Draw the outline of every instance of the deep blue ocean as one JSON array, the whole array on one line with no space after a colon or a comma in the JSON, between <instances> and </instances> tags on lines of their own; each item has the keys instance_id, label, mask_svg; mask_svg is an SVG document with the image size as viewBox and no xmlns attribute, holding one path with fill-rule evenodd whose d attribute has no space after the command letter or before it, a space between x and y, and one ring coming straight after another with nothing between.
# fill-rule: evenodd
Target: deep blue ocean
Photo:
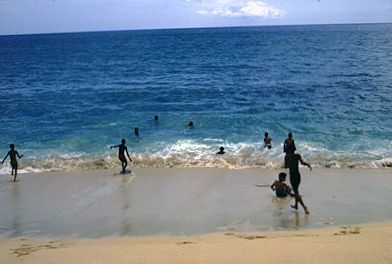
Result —
<instances>
[{"instance_id":1,"label":"deep blue ocean","mask_svg":"<svg viewBox=\"0 0 392 264\"><path fill-rule=\"evenodd\" d=\"M280 168L283 164L283 142L289 132L293 133L298 152L307 161L317 167L392 167L392 24L285 26L265 27L153 30L6 36L0 36L0 159L5 156L12 142L24 157L19 162L22 172L120 167L116 150L108 148L125 137L135 167L195 167L202 166L236 168L251 167ZM266 130L274 142L271 150L264 149L262 141ZM9 159L0 169L0 174L10 173ZM214 154L224 145L226 154L220 157ZM194 130L185 127L190 120L194 122ZM140 128L140 137L134 135L134 127ZM158 123L153 120L155 115L159 116Z\"/></svg>"}]
</instances>

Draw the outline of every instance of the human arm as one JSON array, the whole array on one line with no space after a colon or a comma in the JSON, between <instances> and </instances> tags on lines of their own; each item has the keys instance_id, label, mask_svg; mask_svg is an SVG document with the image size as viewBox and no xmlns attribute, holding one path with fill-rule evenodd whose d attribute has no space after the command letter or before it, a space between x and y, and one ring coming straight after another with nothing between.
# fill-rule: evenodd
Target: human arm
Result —
<instances>
[{"instance_id":1,"label":"human arm","mask_svg":"<svg viewBox=\"0 0 392 264\"><path fill-rule=\"evenodd\" d=\"M293 147L293 151L296 151L296 148L294 140L292 140Z\"/></svg>"},{"instance_id":2,"label":"human arm","mask_svg":"<svg viewBox=\"0 0 392 264\"><path fill-rule=\"evenodd\" d=\"M270 187L274 192L275 190L275 181Z\"/></svg>"},{"instance_id":3,"label":"human arm","mask_svg":"<svg viewBox=\"0 0 392 264\"><path fill-rule=\"evenodd\" d=\"M125 150L130 161L131 163L132 161L132 159L129 154L127 148L125 148Z\"/></svg>"},{"instance_id":4,"label":"human arm","mask_svg":"<svg viewBox=\"0 0 392 264\"><path fill-rule=\"evenodd\" d=\"M121 145L112 145L114 146L110 146L110 149L119 147Z\"/></svg>"},{"instance_id":5,"label":"human arm","mask_svg":"<svg viewBox=\"0 0 392 264\"><path fill-rule=\"evenodd\" d=\"M286 193L293 197L296 195L292 192L292 191L291 187L286 184L285 183Z\"/></svg>"},{"instance_id":6,"label":"human arm","mask_svg":"<svg viewBox=\"0 0 392 264\"><path fill-rule=\"evenodd\" d=\"M7 153L7 154L3 160L2 163L4 163L4 162L9 155L9 153Z\"/></svg>"},{"instance_id":7,"label":"human arm","mask_svg":"<svg viewBox=\"0 0 392 264\"><path fill-rule=\"evenodd\" d=\"M299 159L302 165L309 167L309 168L311 172L312 168L311 165L306 162L301 159L303 158L301 158Z\"/></svg>"},{"instance_id":8,"label":"human arm","mask_svg":"<svg viewBox=\"0 0 392 264\"><path fill-rule=\"evenodd\" d=\"M23 156L23 154L21 155L20 156L18 152L16 152L17 156L20 158L24 157Z\"/></svg>"}]
</instances>

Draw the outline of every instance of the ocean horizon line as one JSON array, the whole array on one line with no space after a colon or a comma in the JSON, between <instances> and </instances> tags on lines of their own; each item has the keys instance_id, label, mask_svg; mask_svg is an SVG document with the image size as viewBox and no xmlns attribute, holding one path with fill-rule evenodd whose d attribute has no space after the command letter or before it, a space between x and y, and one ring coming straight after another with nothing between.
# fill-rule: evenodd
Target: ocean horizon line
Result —
<instances>
[{"instance_id":1,"label":"ocean horizon line","mask_svg":"<svg viewBox=\"0 0 392 264\"><path fill-rule=\"evenodd\" d=\"M296 27L327 26L339 26L362 25L385 25L392 24L392 22L352 22L350 23L326 23L292 24L258 25L231 26L222 26L200 27L178 27L156 28L152 28L120 29L107 29L74 31L54 32L15 33L15 34L0 34L0 38L3 37L21 36L50 35L56 35L79 34L100 33L104 33L117 32L115 33L124 32L131 32L154 31L164 31L187 30L205 30L222 29L226 29L234 28L232 29L247 28L259 28L290 27Z\"/></svg>"}]
</instances>

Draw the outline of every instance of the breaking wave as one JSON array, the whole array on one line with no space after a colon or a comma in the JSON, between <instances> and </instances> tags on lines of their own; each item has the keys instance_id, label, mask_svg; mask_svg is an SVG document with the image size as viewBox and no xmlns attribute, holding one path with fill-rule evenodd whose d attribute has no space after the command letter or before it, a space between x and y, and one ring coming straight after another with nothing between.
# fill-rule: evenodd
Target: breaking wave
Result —
<instances>
[{"instance_id":1,"label":"breaking wave","mask_svg":"<svg viewBox=\"0 0 392 264\"><path fill-rule=\"evenodd\" d=\"M262 144L258 143L232 143L217 139L204 139L201 143L193 140L180 140L159 150L129 153L133 160L132 167L174 167L179 168L210 167L236 169L245 168L255 168L276 169L283 168L284 155L281 145L275 146L270 150L263 148ZM43 157L37 157L20 160L19 167L19 173L35 173L47 171L61 171L107 169L120 168L120 163L116 154L106 152L101 154L90 155L78 153L57 155L51 155ZM392 157L386 157L386 150L381 150L353 155L351 150L346 152L338 151L331 151L327 149L319 147L315 147L310 144L301 143L302 148L298 150L304 159L315 167L322 168L379 168L392 167ZM0 169L0 174L9 174L11 169L9 164L4 164ZM222 155L216 154L220 146L224 146L226 154Z\"/></svg>"}]
</instances>

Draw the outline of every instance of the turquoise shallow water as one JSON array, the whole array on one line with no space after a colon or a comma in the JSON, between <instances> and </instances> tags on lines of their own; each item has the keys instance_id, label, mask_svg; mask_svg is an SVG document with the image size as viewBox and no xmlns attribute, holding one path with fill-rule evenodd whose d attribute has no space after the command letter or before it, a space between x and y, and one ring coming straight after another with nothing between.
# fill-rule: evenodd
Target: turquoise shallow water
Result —
<instances>
[{"instance_id":1,"label":"turquoise shallow water","mask_svg":"<svg viewBox=\"0 0 392 264\"><path fill-rule=\"evenodd\" d=\"M12 36L0 36L0 154L6 156L9 143L14 143L18 151L25 155L20 163L22 172L50 170L89 169L119 166L115 151L108 148L125 137L136 166L153 167L184 167L207 166L235 168L250 167L276 168L283 165L282 143L289 132L293 132L299 153L313 165L321 167L383 167L392 165L392 120L389 116L392 109L392 24L375 24L371 25L342 25L157 30ZM273 139L273 148L269 152L262 148L263 131L268 131ZM221 158L213 154L223 145L227 153ZM0 168L0 174L9 173L9 164ZM194 129L187 129L186 124L191 120L196 124ZM134 137L133 128L140 127L140 137ZM159 122L152 121L155 114L159 114Z\"/></svg>"}]
</instances>

